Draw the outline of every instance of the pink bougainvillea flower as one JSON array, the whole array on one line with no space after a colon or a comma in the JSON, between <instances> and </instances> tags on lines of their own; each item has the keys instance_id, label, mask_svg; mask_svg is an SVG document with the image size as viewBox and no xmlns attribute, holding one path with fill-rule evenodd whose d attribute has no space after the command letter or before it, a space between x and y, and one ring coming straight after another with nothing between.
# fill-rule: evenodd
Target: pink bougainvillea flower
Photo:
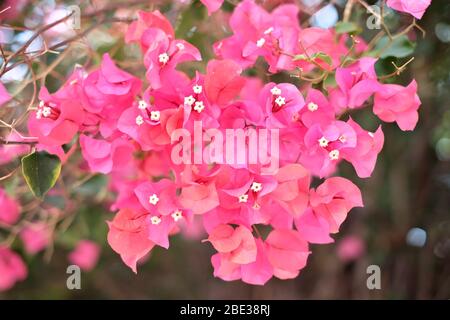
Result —
<instances>
[{"instance_id":1,"label":"pink bougainvillea flower","mask_svg":"<svg viewBox=\"0 0 450 320\"><path fill-rule=\"evenodd\" d=\"M334 239L330 237L330 231L329 224L326 219L326 218L316 213L309 207L302 215L295 219L295 224L297 228L301 234L308 242L318 244L325 244L334 242Z\"/></svg>"},{"instance_id":2,"label":"pink bougainvillea flower","mask_svg":"<svg viewBox=\"0 0 450 320\"><path fill-rule=\"evenodd\" d=\"M406 131L414 129L418 121L418 110L421 104L420 98L417 94L417 82L414 80L406 87L394 84L386 84L381 86L380 90L377 91L375 95L373 111L380 119L386 122L397 122L397 123L401 130Z\"/></svg>"},{"instance_id":3,"label":"pink bougainvillea flower","mask_svg":"<svg viewBox=\"0 0 450 320\"><path fill-rule=\"evenodd\" d=\"M295 119L294 115L297 115L300 110L304 107L305 102L303 97L297 88L297 87L292 84L286 83L277 84L273 83L268 83L263 89L260 96L260 103L265 109L267 118L266 121L266 126L269 128L283 128L289 126Z\"/></svg>"},{"instance_id":4,"label":"pink bougainvillea flower","mask_svg":"<svg viewBox=\"0 0 450 320\"><path fill-rule=\"evenodd\" d=\"M348 180L340 177L333 177L328 179L318 187L310 190L310 208L305 211L305 213L295 220L295 224L300 233L308 242L315 243L329 243L334 241L329 235L331 232L333 234L338 232L340 226L346 218L349 211L355 207L362 207L363 205L360 191L358 187Z\"/></svg>"},{"instance_id":5,"label":"pink bougainvillea flower","mask_svg":"<svg viewBox=\"0 0 450 320\"><path fill-rule=\"evenodd\" d=\"M5 291L10 289L14 286L16 282L24 280L27 276L28 272L26 266L20 256L8 248L0 245L0 292Z\"/></svg>"},{"instance_id":6,"label":"pink bougainvillea flower","mask_svg":"<svg viewBox=\"0 0 450 320\"><path fill-rule=\"evenodd\" d=\"M184 185L178 200L183 207L191 209L194 214L203 214L215 208L219 205L219 199L215 182L220 172L220 167L216 166L210 169L206 163L201 165L187 165L182 173L182 181Z\"/></svg>"},{"instance_id":7,"label":"pink bougainvillea flower","mask_svg":"<svg viewBox=\"0 0 450 320\"><path fill-rule=\"evenodd\" d=\"M171 143L171 135L172 131L182 126L184 116L184 112L183 108L158 110L148 105L140 108L134 104L133 107L127 109L123 112L118 121L117 128L122 132L137 141L144 151L153 150L161 150Z\"/></svg>"},{"instance_id":8,"label":"pink bougainvillea flower","mask_svg":"<svg viewBox=\"0 0 450 320\"><path fill-rule=\"evenodd\" d=\"M358 187L350 181L344 178L338 177L331 177L314 190L311 190L310 197L310 204L314 211L327 219L330 227L330 232L334 233L338 232L340 225L345 219L350 210L355 207L362 207L363 205L361 193Z\"/></svg>"},{"instance_id":9,"label":"pink bougainvillea flower","mask_svg":"<svg viewBox=\"0 0 450 320\"><path fill-rule=\"evenodd\" d=\"M211 261L214 268L214 276L222 279L226 281L231 281L241 279L243 282L255 285L263 285L273 277L273 269L267 255L267 247L261 239L255 239L257 249L256 258L252 263L242 264L235 263L230 260L230 253L218 253L212 256Z\"/></svg>"},{"instance_id":10,"label":"pink bougainvillea flower","mask_svg":"<svg viewBox=\"0 0 450 320\"><path fill-rule=\"evenodd\" d=\"M169 246L169 235L176 230L177 222L184 219L189 218L189 214L188 210L183 210L176 197L177 189L177 185L172 181L167 179L163 179L155 183L147 182L139 184L134 191L142 206L149 212L148 225L149 239L154 242L154 243L167 249Z\"/></svg>"},{"instance_id":11,"label":"pink bougainvillea flower","mask_svg":"<svg viewBox=\"0 0 450 320\"><path fill-rule=\"evenodd\" d=\"M39 143L50 147L59 146L70 142L78 131L85 118L85 113L80 101L69 99L65 100L61 100L50 95L44 86L40 92L39 97L41 100L37 111L31 113L28 124L30 135L38 138Z\"/></svg>"},{"instance_id":12,"label":"pink bougainvillea flower","mask_svg":"<svg viewBox=\"0 0 450 320\"><path fill-rule=\"evenodd\" d=\"M153 242L148 239L148 213L141 212L128 209L121 209L116 215L112 221L108 223L109 227L108 238L108 242L112 249L120 255L124 263L132 269L136 273L137 271L136 266L137 262L149 253L154 246Z\"/></svg>"},{"instance_id":13,"label":"pink bougainvillea flower","mask_svg":"<svg viewBox=\"0 0 450 320\"><path fill-rule=\"evenodd\" d=\"M345 237L338 242L337 250L337 254L340 259L344 262L348 262L353 261L359 258L363 255L365 251L365 247L364 242L360 237L354 235L350 235Z\"/></svg>"},{"instance_id":14,"label":"pink bougainvillea flower","mask_svg":"<svg viewBox=\"0 0 450 320\"><path fill-rule=\"evenodd\" d=\"M230 26L234 33L232 36L222 40L215 44L214 48L217 55L222 58L231 59L240 64L244 69L254 64L258 56L263 56L269 64L269 71L273 73L284 69L289 70L293 68L291 55L295 54L296 44L298 41L298 33L300 29L297 17L298 11L298 6L288 4L279 6L269 13L263 8L259 6L252 0L244 0L234 10L229 22Z\"/></svg>"},{"instance_id":15,"label":"pink bougainvillea flower","mask_svg":"<svg viewBox=\"0 0 450 320\"><path fill-rule=\"evenodd\" d=\"M89 271L93 269L96 265L100 254L100 249L99 245L92 241L86 240L81 240L77 245L75 249L68 255L69 262L78 266L85 271Z\"/></svg>"},{"instance_id":16,"label":"pink bougainvillea flower","mask_svg":"<svg viewBox=\"0 0 450 320\"><path fill-rule=\"evenodd\" d=\"M342 157L352 164L356 171L357 175L361 178L366 178L370 177L374 169L378 155L382 150L384 142L384 135L380 126L374 133L364 130L354 121L350 118L347 123L353 128L356 134L356 145L354 148L342 149Z\"/></svg>"},{"instance_id":17,"label":"pink bougainvillea flower","mask_svg":"<svg viewBox=\"0 0 450 320\"><path fill-rule=\"evenodd\" d=\"M244 226L240 226L235 229L229 225L218 225L209 235L208 240L219 253L227 253L227 258L230 262L238 264L246 264L256 261L257 249L255 240L250 230Z\"/></svg>"},{"instance_id":18,"label":"pink bougainvillea flower","mask_svg":"<svg viewBox=\"0 0 450 320\"><path fill-rule=\"evenodd\" d=\"M239 65L231 60L212 60L208 62L207 69L207 73L204 81L207 98L210 103L215 103L221 106L228 104L230 100L237 96L245 83L245 79L240 76L242 70Z\"/></svg>"},{"instance_id":19,"label":"pink bougainvillea flower","mask_svg":"<svg viewBox=\"0 0 450 320\"><path fill-rule=\"evenodd\" d=\"M272 195L276 201L278 201L282 207L294 216L299 216L306 210L309 199L309 195L310 181L311 179L309 171L299 164L291 164L280 168L275 176L278 182L277 188L273 191Z\"/></svg>"},{"instance_id":20,"label":"pink bougainvillea flower","mask_svg":"<svg viewBox=\"0 0 450 320\"><path fill-rule=\"evenodd\" d=\"M20 232L20 237L24 245L26 252L33 255L41 251L46 248L49 244L51 239L51 233L48 225L42 222L38 222L27 226Z\"/></svg>"},{"instance_id":21,"label":"pink bougainvillea flower","mask_svg":"<svg viewBox=\"0 0 450 320\"><path fill-rule=\"evenodd\" d=\"M405 12L410 14L415 17L415 18L420 19L422 18L426 10L429 6L431 4L431 0L388 0L387 5L393 9L401 12Z\"/></svg>"},{"instance_id":22,"label":"pink bougainvillea flower","mask_svg":"<svg viewBox=\"0 0 450 320\"><path fill-rule=\"evenodd\" d=\"M277 229L272 231L266 239L268 259L273 267L274 276L281 279L291 279L297 277L300 270L306 266L307 260L310 253L308 249L308 242L304 240L299 232L289 229Z\"/></svg>"},{"instance_id":23,"label":"pink bougainvillea flower","mask_svg":"<svg viewBox=\"0 0 450 320\"><path fill-rule=\"evenodd\" d=\"M177 199L176 194L177 185L173 181L166 179L162 179L157 182L144 182L140 184L136 187L134 191L142 206L144 208L150 213L155 214L170 215L180 207L176 200Z\"/></svg>"},{"instance_id":24,"label":"pink bougainvillea flower","mask_svg":"<svg viewBox=\"0 0 450 320\"><path fill-rule=\"evenodd\" d=\"M103 140L95 139L81 134L80 139L81 150L84 158L87 162L91 171L106 174L114 170L120 170L130 165L133 159L134 146L127 140L122 138L115 139L110 142Z\"/></svg>"},{"instance_id":25,"label":"pink bougainvillea flower","mask_svg":"<svg viewBox=\"0 0 450 320\"><path fill-rule=\"evenodd\" d=\"M199 0L207 7L208 11L208 14L211 15L211 13L215 12L215 11L219 10L222 5L224 1L222 0Z\"/></svg>"},{"instance_id":26,"label":"pink bougainvillea flower","mask_svg":"<svg viewBox=\"0 0 450 320\"><path fill-rule=\"evenodd\" d=\"M144 63L147 68L147 72L146 74L152 88L157 89L162 87L162 79L170 76L177 65L182 62L189 61L201 61L201 55L198 49L191 44L184 40L173 39L160 29L155 28L151 28L146 30L143 36L143 42L149 45L144 57Z\"/></svg>"},{"instance_id":27,"label":"pink bougainvillea flower","mask_svg":"<svg viewBox=\"0 0 450 320\"><path fill-rule=\"evenodd\" d=\"M3 83L0 82L0 107L7 102L11 100L11 96L10 95L4 86Z\"/></svg>"},{"instance_id":28,"label":"pink bougainvillea flower","mask_svg":"<svg viewBox=\"0 0 450 320\"><path fill-rule=\"evenodd\" d=\"M20 207L18 203L12 198L9 196L7 194L4 190L0 188L0 223L3 223L7 225L11 225L15 224L18 220L20 215Z\"/></svg>"},{"instance_id":29,"label":"pink bougainvillea flower","mask_svg":"<svg viewBox=\"0 0 450 320\"><path fill-rule=\"evenodd\" d=\"M305 103L305 107L298 113L298 118L306 127L310 127L316 124L326 125L335 119L335 113L333 108L328 101L321 91L311 88L308 92Z\"/></svg>"},{"instance_id":30,"label":"pink bougainvillea flower","mask_svg":"<svg viewBox=\"0 0 450 320\"><path fill-rule=\"evenodd\" d=\"M330 90L330 101L334 107L337 113L341 113L348 108L352 109L361 107L379 88L380 85L378 81L374 66L377 61L377 59L369 57L363 57L348 67L336 69L336 80L338 88Z\"/></svg>"},{"instance_id":31,"label":"pink bougainvillea flower","mask_svg":"<svg viewBox=\"0 0 450 320\"><path fill-rule=\"evenodd\" d=\"M308 169L314 174L320 177L324 177L334 172L337 163L342 159L341 150L355 148L357 143L357 136L355 130L348 124L342 121L337 120L332 122L326 126L322 126L317 124L308 129L304 137L304 141L305 151L301 154L300 163Z\"/></svg>"},{"instance_id":32,"label":"pink bougainvillea flower","mask_svg":"<svg viewBox=\"0 0 450 320\"><path fill-rule=\"evenodd\" d=\"M122 70L117 67L112 60L109 54L104 54L100 68L90 73L84 81L84 92L88 101L84 104L84 108L88 111L94 113L100 113L107 119L118 119L122 112L131 105L137 94L141 89L141 80Z\"/></svg>"},{"instance_id":33,"label":"pink bougainvillea flower","mask_svg":"<svg viewBox=\"0 0 450 320\"><path fill-rule=\"evenodd\" d=\"M137 15L138 15L138 19L130 24L127 31L125 38L126 42L140 42L144 53L148 48L148 43L143 42L142 39L143 34L150 28L155 28L160 29L170 37L174 39L174 31L169 21L157 10L151 12L147 12L140 10Z\"/></svg>"}]
</instances>

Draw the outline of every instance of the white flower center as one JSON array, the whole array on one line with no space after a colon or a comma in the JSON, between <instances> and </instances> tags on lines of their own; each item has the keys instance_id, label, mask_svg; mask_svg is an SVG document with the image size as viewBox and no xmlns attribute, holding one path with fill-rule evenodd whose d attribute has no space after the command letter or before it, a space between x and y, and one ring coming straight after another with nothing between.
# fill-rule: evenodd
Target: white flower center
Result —
<instances>
[{"instance_id":1,"label":"white flower center","mask_svg":"<svg viewBox=\"0 0 450 320\"><path fill-rule=\"evenodd\" d=\"M275 99L275 103L279 106L281 107L282 106L286 104L285 99L284 97L280 96L279 96Z\"/></svg>"},{"instance_id":2,"label":"white flower center","mask_svg":"<svg viewBox=\"0 0 450 320\"><path fill-rule=\"evenodd\" d=\"M191 105L195 102L195 98L191 95L189 96L184 98L184 104L186 105L193 106Z\"/></svg>"},{"instance_id":3,"label":"white flower center","mask_svg":"<svg viewBox=\"0 0 450 320\"><path fill-rule=\"evenodd\" d=\"M200 113L204 110L205 107L202 101L197 101L196 103L195 101L194 110L195 110Z\"/></svg>"},{"instance_id":4,"label":"white flower center","mask_svg":"<svg viewBox=\"0 0 450 320\"><path fill-rule=\"evenodd\" d=\"M158 58L159 58L159 62L163 64L166 64L169 60L169 55L167 53L164 53L160 54Z\"/></svg>"},{"instance_id":5,"label":"white flower center","mask_svg":"<svg viewBox=\"0 0 450 320\"><path fill-rule=\"evenodd\" d=\"M319 107L318 105L313 102L310 102L308 105L308 110L312 112L316 111Z\"/></svg>"},{"instance_id":6,"label":"white flower center","mask_svg":"<svg viewBox=\"0 0 450 320\"><path fill-rule=\"evenodd\" d=\"M193 89L194 93L198 94L202 93L202 86L200 85L197 85L193 86Z\"/></svg>"},{"instance_id":7,"label":"white flower center","mask_svg":"<svg viewBox=\"0 0 450 320\"><path fill-rule=\"evenodd\" d=\"M338 160L339 158L339 150L333 150L329 152L329 156L331 160Z\"/></svg>"},{"instance_id":8,"label":"white flower center","mask_svg":"<svg viewBox=\"0 0 450 320\"><path fill-rule=\"evenodd\" d=\"M264 38L260 38L258 41L257 39L256 46L260 48L264 46L266 40Z\"/></svg>"},{"instance_id":9,"label":"white flower center","mask_svg":"<svg viewBox=\"0 0 450 320\"><path fill-rule=\"evenodd\" d=\"M154 194L150 196L149 201L150 204L155 205L159 202L159 199L157 195L155 194Z\"/></svg>"},{"instance_id":10,"label":"white flower center","mask_svg":"<svg viewBox=\"0 0 450 320\"><path fill-rule=\"evenodd\" d=\"M176 222L182 218L183 218L182 212L181 210L177 210L175 211L171 214L171 215L175 222Z\"/></svg>"},{"instance_id":11,"label":"white flower center","mask_svg":"<svg viewBox=\"0 0 450 320\"><path fill-rule=\"evenodd\" d=\"M270 91L272 95L280 95L281 93L281 89L277 88L279 87L274 86Z\"/></svg>"},{"instance_id":12,"label":"white flower center","mask_svg":"<svg viewBox=\"0 0 450 320\"><path fill-rule=\"evenodd\" d=\"M143 117L139 115L140 116L137 116L135 120L136 124L140 126L141 125L145 122L144 121Z\"/></svg>"},{"instance_id":13,"label":"white flower center","mask_svg":"<svg viewBox=\"0 0 450 320\"><path fill-rule=\"evenodd\" d=\"M323 147L327 147L329 142L325 137L323 137L318 140L320 146Z\"/></svg>"},{"instance_id":14,"label":"white flower center","mask_svg":"<svg viewBox=\"0 0 450 320\"><path fill-rule=\"evenodd\" d=\"M161 223L161 218L157 216L153 216L152 218L151 216L151 220L150 218L152 224L155 225L157 225Z\"/></svg>"},{"instance_id":15,"label":"white flower center","mask_svg":"<svg viewBox=\"0 0 450 320\"><path fill-rule=\"evenodd\" d=\"M51 108L49 107L44 107L42 110L42 115L45 117L49 117L51 114Z\"/></svg>"},{"instance_id":16,"label":"white flower center","mask_svg":"<svg viewBox=\"0 0 450 320\"><path fill-rule=\"evenodd\" d=\"M150 118L153 121L159 121L160 119L160 111L151 111Z\"/></svg>"},{"instance_id":17,"label":"white flower center","mask_svg":"<svg viewBox=\"0 0 450 320\"><path fill-rule=\"evenodd\" d=\"M239 196L239 203L246 203L248 200L248 195L246 194Z\"/></svg>"},{"instance_id":18,"label":"white flower center","mask_svg":"<svg viewBox=\"0 0 450 320\"><path fill-rule=\"evenodd\" d=\"M251 190L255 192L258 192L262 190L262 184L257 182L253 182L251 186Z\"/></svg>"},{"instance_id":19,"label":"white flower center","mask_svg":"<svg viewBox=\"0 0 450 320\"><path fill-rule=\"evenodd\" d=\"M265 33L266 35L272 33L274 29L273 27L269 27L268 29L264 31L264 35Z\"/></svg>"},{"instance_id":20,"label":"white flower center","mask_svg":"<svg viewBox=\"0 0 450 320\"><path fill-rule=\"evenodd\" d=\"M142 110L145 110L148 106L148 105L144 100L140 100L138 104L138 108Z\"/></svg>"}]
</instances>

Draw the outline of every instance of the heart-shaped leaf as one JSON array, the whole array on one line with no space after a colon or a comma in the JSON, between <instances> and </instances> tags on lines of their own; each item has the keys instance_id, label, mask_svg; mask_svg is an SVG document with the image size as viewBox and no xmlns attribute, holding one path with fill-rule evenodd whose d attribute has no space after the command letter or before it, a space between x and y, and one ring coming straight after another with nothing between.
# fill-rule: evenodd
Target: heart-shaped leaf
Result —
<instances>
[{"instance_id":1,"label":"heart-shaped leaf","mask_svg":"<svg viewBox=\"0 0 450 320\"><path fill-rule=\"evenodd\" d=\"M30 189L35 196L41 198L54 186L60 174L61 168L61 162L59 158L44 151L34 152L22 158L22 173Z\"/></svg>"}]
</instances>

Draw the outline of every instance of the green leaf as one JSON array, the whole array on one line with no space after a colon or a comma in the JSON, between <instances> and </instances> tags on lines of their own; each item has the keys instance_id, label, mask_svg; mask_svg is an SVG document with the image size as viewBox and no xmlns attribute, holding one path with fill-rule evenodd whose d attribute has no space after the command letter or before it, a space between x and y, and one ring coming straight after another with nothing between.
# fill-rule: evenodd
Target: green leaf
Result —
<instances>
[{"instance_id":1,"label":"green leaf","mask_svg":"<svg viewBox=\"0 0 450 320\"><path fill-rule=\"evenodd\" d=\"M313 54L308 57L308 56L304 54L296 55L293 59L293 61L302 60L310 61L311 60L315 61L316 59L320 59L329 65L332 65L332 58L326 54L322 52L318 52Z\"/></svg>"},{"instance_id":2,"label":"green leaf","mask_svg":"<svg viewBox=\"0 0 450 320\"><path fill-rule=\"evenodd\" d=\"M22 158L22 173L30 189L35 196L41 198L54 186L60 174L61 168L61 162L59 158L44 151L34 152Z\"/></svg>"},{"instance_id":3,"label":"green leaf","mask_svg":"<svg viewBox=\"0 0 450 320\"><path fill-rule=\"evenodd\" d=\"M350 33L355 33L360 31L358 25L352 22L341 22L343 21L336 23L335 29L337 34Z\"/></svg>"},{"instance_id":4,"label":"green leaf","mask_svg":"<svg viewBox=\"0 0 450 320\"><path fill-rule=\"evenodd\" d=\"M415 43L410 41L406 35L403 35L393 40L390 44L390 38L386 37L381 38L377 44L374 51L376 55L380 55L380 58L395 57L399 58L403 58L412 55L414 52L416 45Z\"/></svg>"}]
</instances>

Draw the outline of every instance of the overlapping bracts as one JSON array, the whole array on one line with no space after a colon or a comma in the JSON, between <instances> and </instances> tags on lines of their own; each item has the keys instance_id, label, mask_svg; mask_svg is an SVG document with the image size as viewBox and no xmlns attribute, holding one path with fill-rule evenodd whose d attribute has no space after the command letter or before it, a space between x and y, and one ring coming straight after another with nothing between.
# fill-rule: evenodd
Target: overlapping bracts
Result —
<instances>
[{"instance_id":1,"label":"overlapping bracts","mask_svg":"<svg viewBox=\"0 0 450 320\"><path fill-rule=\"evenodd\" d=\"M139 44L148 87L143 87L144 81L117 67L109 55L105 55L99 69L88 72L78 68L60 90L51 94L43 87L38 109L30 115L29 132L39 139L39 147L62 157L66 156L62 146L78 138L82 154L92 172L107 174L111 177L110 187L118 195L111 209L117 212L109 227L108 242L135 273L138 262L156 246L170 248L170 237L186 225L200 218L208 235L206 240L217 252L211 259L215 276L227 281L240 279L246 283L262 285L273 277L284 279L295 278L306 265L310 253L309 243L330 243L352 208L363 206L361 192L353 182L336 175L339 164L344 161L350 163L360 178L370 178L384 143L384 137L381 126L374 132L366 130L352 118L344 116L347 110L365 108L374 95L373 112L383 121L396 122L402 130L413 130L418 120L419 100L415 81L407 87L382 83L375 71L376 59L367 56L343 66L341 61L348 51L344 36L338 37L332 29L301 28L297 17L298 9L295 5L280 5L270 13L251 0L244 0L234 9L229 22L233 34L214 44L216 58L207 62L206 74L198 73L192 78L177 69L180 62L202 60L199 50L185 40L177 39L170 23L159 11L138 13L138 19L129 26L125 39L129 45ZM219 163L175 163L171 157L174 145L172 133L180 129L193 134L199 120L203 131L214 129L223 133L228 129L275 129L279 131L280 143L278 157L280 167L275 173L265 174L259 165ZM260 79L244 76L244 70L253 66L260 56L265 60L271 73L301 69L306 71L321 67L335 74L336 84L321 91L306 84L300 89L292 83L263 83ZM220 1L203 1L212 13L220 7ZM395 8L408 9L407 1L387 1ZM312 56L319 53L315 61L293 58L300 55ZM311 185L312 179L322 179L315 188ZM1 219L8 221L16 218L12 215ZM357 47L364 53L364 42Z\"/></svg>"}]
</instances>

